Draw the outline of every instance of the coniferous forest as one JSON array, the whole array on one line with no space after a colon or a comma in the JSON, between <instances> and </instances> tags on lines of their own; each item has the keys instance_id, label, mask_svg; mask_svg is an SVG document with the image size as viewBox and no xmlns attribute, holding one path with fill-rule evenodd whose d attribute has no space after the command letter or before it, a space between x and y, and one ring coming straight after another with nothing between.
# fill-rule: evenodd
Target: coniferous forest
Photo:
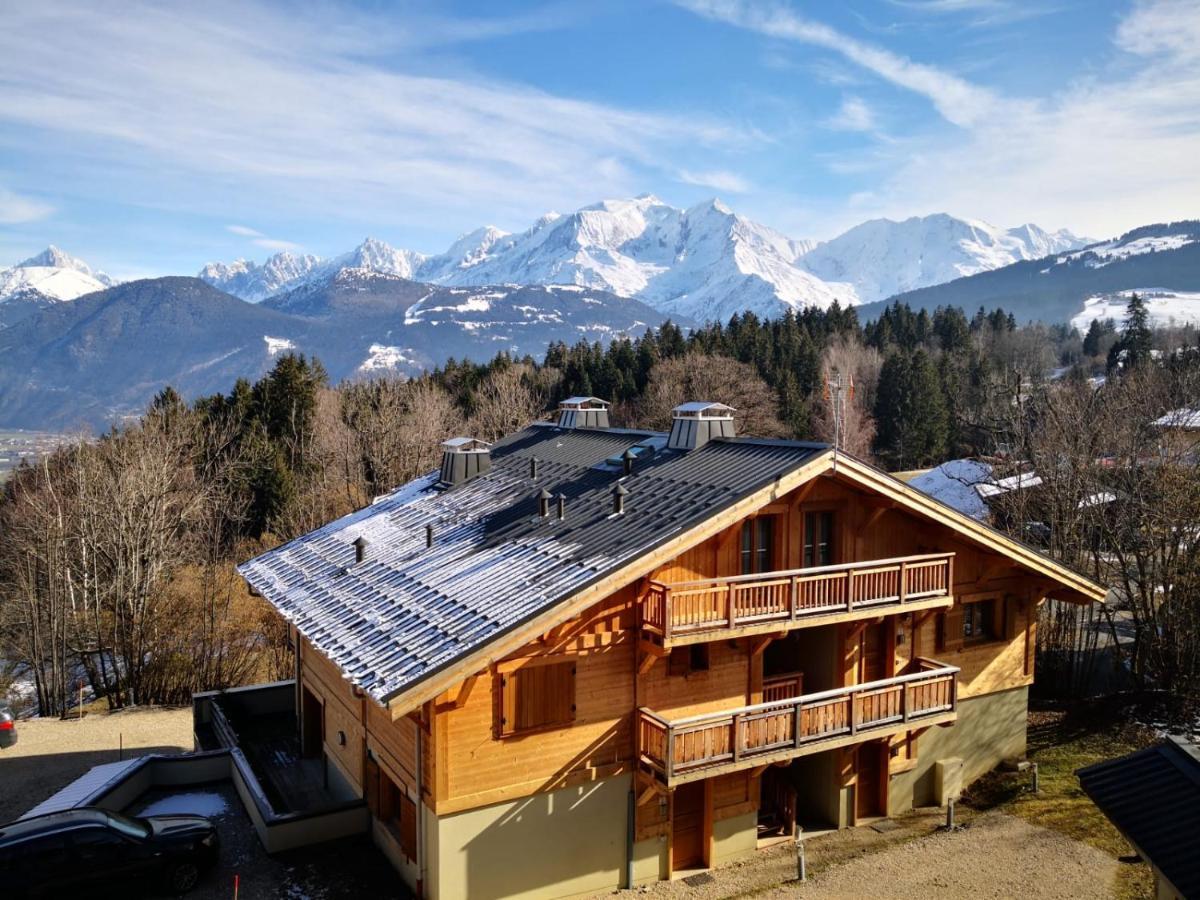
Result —
<instances>
[{"instance_id":1,"label":"coniferous forest","mask_svg":"<svg viewBox=\"0 0 1200 900\"><path fill-rule=\"evenodd\" d=\"M1 678L32 671L42 713L59 714L69 705L80 659L88 660L111 705L186 702L193 692L290 674L283 623L244 587L234 564L354 509L437 465L441 440L460 433L491 440L549 414L563 396L590 395L613 401L613 425L667 428L672 407L688 399L718 400L736 408L739 433L829 441L892 472L919 469L964 456L988 459L999 476L1036 470L1045 489L998 501L994 523L1115 586L1121 602L1101 611L1047 611L1041 647L1065 686L1086 681L1080 661L1104 634L1132 621L1139 636L1113 664L1127 667L1136 686L1195 698L1200 687L1200 562L1190 537L1200 513L1193 444L1166 441L1155 419L1200 404L1200 352L1193 329L1152 329L1136 296L1124 322L1094 321L1084 335L1069 326L1020 325L1002 310L916 312L896 304L865 325L851 308L809 309L771 321L746 314L690 332L669 323L634 340L550 346L542 359L497 357L487 362L452 361L416 380L388 378L331 384L318 360L285 354L258 382L239 381L223 394L186 401L168 386L140 419L95 437L79 436L50 456L17 468L0 493L0 658L11 661ZM836 424L827 383L836 376L846 387ZM1116 497L1116 503L1087 503L1095 496Z\"/></svg>"}]
</instances>

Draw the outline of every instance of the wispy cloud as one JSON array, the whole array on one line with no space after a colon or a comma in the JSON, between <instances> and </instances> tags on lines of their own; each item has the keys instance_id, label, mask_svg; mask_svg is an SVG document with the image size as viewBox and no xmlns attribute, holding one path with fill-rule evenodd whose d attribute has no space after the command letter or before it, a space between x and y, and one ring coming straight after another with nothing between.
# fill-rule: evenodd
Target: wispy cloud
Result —
<instances>
[{"instance_id":1,"label":"wispy cloud","mask_svg":"<svg viewBox=\"0 0 1200 900\"><path fill-rule=\"evenodd\" d=\"M54 207L50 205L29 197L23 196L0 186L0 225L17 225L35 221L46 218L54 212Z\"/></svg>"},{"instance_id":2,"label":"wispy cloud","mask_svg":"<svg viewBox=\"0 0 1200 900\"><path fill-rule=\"evenodd\" d=\"M817 46L834 52L891 83L927 97L944 118L956 125L967 127L999 114L1016 112L1017 104L1003 99L992 91L935 66L918 62L873 44L856 39L820 22L799 15L788 7L741 0L677 0L679 5L705 17L759 33L772 38Z\"/></svg>"},{"instance_id":3,"label":"wispy cloud","mask_svg":"<svg viewBox=\"0 0 1200 900\"><path fill-rule=\"evenodd\" d=\"M827 127L839 130L862 132L870 132L876 128L876 118L872 109L862 98L855 96L847 96L843 100L838 112L826 122Z\"/></svg>"},{"instance_id":4,"label":"wispy cloud","mask_svg":"<svg viewBox=\"0 0 1200 900\"><path fill-rule=\"evenodd\" d=\"M753 185L743 177L735 173L721 170L699 171L681 170L678 175L678 180L687 184L711 188L720 191L730 193L747 193L753 190Z\"/></svg>"},{"instance_id":5,"label":"wispy cloud","mask_svg":"<svg viewBox=\"0 0 1200 900\"><path fill-rule=\"evenodd\" d=\"M380 55L391 31L415 32L401 24L381 29L377 17L318 6L299 17L269 6L220 0L194 5L123 4L120 16L105 7L46 1L7 9L0 37L0 123L7 123L9 141L25 141L31 153L46 142L46 133L67 134L90 164L143 173L200 173L232 191L244 185L256 198L269 193L291 205L312 202L315 208L399 213L417 220L463 209L523 218L548 206L567 206L642 189L647 171L672 177L680 162L703 149L746 142L746 132L685 111L657 112L573 99L474 73L432 75L403 69L406 54ZM523 18L519 23L443 26L447 41L537 25Z\"/></svg>"},{"instance_id":6,"label":"wispy cloud","mask_svg":"<svg viewBox=\"0 0 1200 900\"><path fill-rule=\"evenodd\" d=\"M791 7L740 0L676 0L698 14L770 37L824 48L893 85L929 99L944 119L959 127L953 132L916 127L904 139L839 156L828 164L843 173L879 173L879 184L856 195L856 202L875 206L851 213L900 216L945 210L1011 224L1029 220L1101 235L1141 223L1195 216L1200 189L1200 6L1192 0L1139 0L1118 24L1113 39L1114 63L1053 93L1033 98L1011 97L933 65L917 62L795 14Z\"/></svg>"},{"instance_id":7,"label":"wispy cloud","mask_svg":"<svg viewBox=\"0 0 1200 900\"><path fill-rule=\"evenodd\" d=\"M887 0L893 5L913 12L940 15L959 15L967 17L968 24L974 26L1003 25L1047 15L1058 10L1057 5L1047 2L1022 2L1018 0Z\"/></svg>"},{"instance_id":8,"label":"wispy cloud","mask_svg":"<svg viewBox=\"0 0 1200 900\"><path fill-rule=\"evenodd\" d=\"M232 224L225 227L227 231L236 235L251 239L252 243L259 247L277 252L284 251L295 251L301 249L301 244L281 239L271 238L256 229L244 225Z\"/></svg>"}]
</instances>

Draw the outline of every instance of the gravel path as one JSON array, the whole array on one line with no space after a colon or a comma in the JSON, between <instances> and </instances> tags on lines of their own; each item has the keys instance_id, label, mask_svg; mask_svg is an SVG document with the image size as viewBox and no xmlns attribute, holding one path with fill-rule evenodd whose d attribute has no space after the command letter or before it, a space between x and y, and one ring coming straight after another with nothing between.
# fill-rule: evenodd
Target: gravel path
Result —
<instances>
[{"instance_id":1,"label":"gravel path","mask_svg":"<svg viewBox=\"0 0 1200 900\"><path fill-rule=\"evenodd\" d=\"M1098 849L1000 812L981 816L968 827L954 833L936 833L832 869L818 876L808 890L780 889L772 895L829 898L864 896L865 884L871 884L870 896L885 898L1005 898L1018 897L1057 900L1110 897L1119 862Z\"/></svg>"},{"instance_id":2,"label":"gravel path","mask_svg":"<svg viewBox=\"0 0 1200 900\"><path fill-rule=\"evenodd\" d=\"M107 714L92 713L79 720L39 719L18 721L18 741L14 746L0 750L0 823L16 818L96 765L118 760L118 748L123 742L125 758L152 752L171 753L190 751L193 745L191 708L144 708Z\"/></svg>"},{"instance_id":3,"label":"gravel path","mask_svg":"<svg viewBox=\"0 0 1200 900\"><path fill-rule=\"evenodd\" d=\"M1034 898L1038 900L1110 899L1119 862L1098 849L1002 813L994 812L977 816L970 825L952 833L940 832L863 851L857 857L824 870L802 885L793 881L780 883L777 876L794 877L794 850L782 847L757 856L753 861L713 871L710 883L689 885L679 881L654 885L642 893L669 897L726 898L743 896L811 898L825 900L856 898L955 900L962 898ZM764 869L777 875L774 887L764 883ZM812 858L825 838L814 838ZM827 836L836 841L842 832Z\"/></svg>"}]
</instances>

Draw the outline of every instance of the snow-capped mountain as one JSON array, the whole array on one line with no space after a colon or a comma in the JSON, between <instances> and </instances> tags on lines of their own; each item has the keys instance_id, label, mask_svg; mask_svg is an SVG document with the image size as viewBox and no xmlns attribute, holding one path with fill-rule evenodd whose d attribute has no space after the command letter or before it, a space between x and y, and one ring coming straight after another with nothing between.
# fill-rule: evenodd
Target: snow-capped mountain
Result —
<instances>
[{"instance_id":1,"label":"snow-capped mountain","mask_svg":"<svg viewBox=\"0 0 1200 900\"><path fill-rule=\"evenodd\" d=\"M869 303L909 291L992 270L1023 260L1037 259L1085 246L1089 241L1062 230L1050 233L1031 223L1006 230L978 220L963 220L944 213L898 221L883 219L870 220L815 248L802 258L805 269L825 281L846 281L852 284L861 303Z\"/></svg>"},{"instance_id":2,"label":"snow-capped mountain","mask_svg":"<svg viewBox=\"0 0 1200 900\"><path fill-rule=\"evenodd\" d=\"M299 256L284 250L272 256L260 265L240 258L231 264L210 263L201 270L198 277L212 286L251 302L257 302L276 293L297 282L316 269L322 263L318 257L311 255Z\"/></svg>"},{"instance_id":3,"label":"snow-capped mountain","mask_svg":"<svg viewBox=\"0 0 1200 900\"><path fill-rule=\"evenodd\" d=\"M112 286L117 283L103 272L93 270L89 265L52 245L43 252L6 269L0 269L0 302L34 293L47 300L53 301L72 300L83 295Z\"/></svg>"},{"instance_id":4,"label":"snow-capped mountain","mask_svg":"<svg viewBox=\"0 0 1200 900\"><path fill-rule=\"evenodd\" d=\"M352 252L327 260L278 254L261 266L240 261L231 265L210 264L199 275L210 284L253 302L329 277L342 269L363 269L444 286L507 284L574 285L638 299L668 315L697 321L722 320L745 309L768 317L807 306L852 305L1084 246L1086 242L1065 231L1049 233L1032 224L1009 229L941 214L897 222L881 219L865 223L826 243L796 240L737 214L716 199L685 210L671 206L649 194L634 198L602 201L566 215L548 212L522 233L508 233L490 225L464 234L440 255L428 256L369 239Z\"/></svg>"},{"instance_id":5,"label":"snow-capped mountain","mask_svg":"<svg viewBox=\"0 0 1200 900\"><path fill-rule=\"evenodd\" d=\"M260 265L241 258L229 264L217 262L208 264L197 274L200 279L221 290L251 302L258 302L276 294L295 288L309 281L326 279L342 269L363 269L410 278L426 256L414 251L395 249L381 241L369 237L353 250L328 260L312 255L299 256L286 251L275 254Z\"/></svg>"},{"instance_id":6,"label":"snow-capped mountain","mask_svg":"<svg viewBox=\"0 0 1200 900\"><path fill-rule=\"evenodd\" d=\"M636 298L667 314L699 320L722 319L748 308L762 315L778 315L784 308L856 302L849 286L825 284L795 264L812 244L796 241L738 215L716 200L682 211L648 194L633 199L603 201L568 215L548 214L520 235L509 235L489 227L461 238L445 255L430 259L416 275L421 281L460 286L503 283L571 284Z\"/></svg>"}]
</instances>

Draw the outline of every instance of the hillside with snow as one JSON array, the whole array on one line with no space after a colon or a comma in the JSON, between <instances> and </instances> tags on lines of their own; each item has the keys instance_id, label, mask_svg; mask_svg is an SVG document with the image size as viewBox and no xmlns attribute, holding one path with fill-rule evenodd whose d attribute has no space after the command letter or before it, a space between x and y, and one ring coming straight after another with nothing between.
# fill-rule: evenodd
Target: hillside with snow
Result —
<instances>
[{"instance_id":1,"label":"hillside with snow","mask_svg":"<svg viewBox=\"0 0 1200 900\"><path fill-rule=\"evenodd\" d=\"M802 263L809 272L825 280L849 282L862 303L875 302L901 293L1000 268L1022 260L1038 259L1084 246L1088 241L1063 230L1051 233L1031 224L1005 230L978 220L962 220L942 213L898 222L886 219L870 220L819 246L804 256Z\"/></svg>"},{"instance_id":2,"label":"hillside with snow","mask_svg":"<svg viewBox=\"0 0 1200 900\"><path fill-rule=\"evenodd\" d=\"M916 288L1081 246L1086 242L1066 232L1047 233L1033 224L1011 229L940 215L895 222L870 221L824 244L794 239L740 215L716 199L684 210L646 194L632 199L606 200L567 214L547 213L521 233L509 233L489 225L460 236L444 253L428 256L370 240L349 253L325 261L279 253L258 268L252 263L210 264L199 275L207 283L254 302L330 276L341 268L359 268L444 286L480 286L492 284L573 285L637 299L672 317L697 321L722 320L748 309L765 318L808 306L854 305Z\"/></svg>"}]
</instances>

